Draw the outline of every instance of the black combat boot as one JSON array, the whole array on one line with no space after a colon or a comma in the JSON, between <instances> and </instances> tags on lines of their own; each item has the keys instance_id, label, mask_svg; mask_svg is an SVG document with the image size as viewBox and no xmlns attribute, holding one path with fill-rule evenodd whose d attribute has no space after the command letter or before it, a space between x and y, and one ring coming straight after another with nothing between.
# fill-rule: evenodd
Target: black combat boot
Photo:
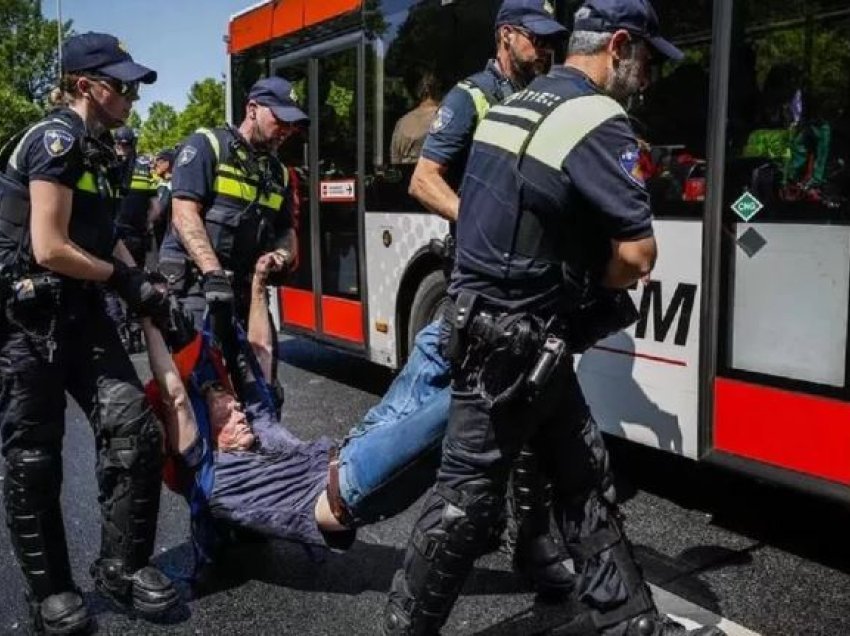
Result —
<instances>
[{"instance_id":1,"label":"black combat boot","mask_svg":"<svg viewBox=\"0 0 850 636\"><path fill-rule=\"evenodd\" d=\"M27 586L26 596L34 632L41 634L71 634L84 633L91 625L91 618L80 594L75 589L71 573L61 509L59 501L62 479L61 450L55 447L12 449L6 454L6 477L3 487L3 497L12 547L23 572Z\"/></svg>"},{"instance_id":2,"label":"black combat boot","mask_svg":"<svg viewBox=\"0 0 850 636\"><path fill-rule=\"evenodd\" d=\"M513 568L525 577L543 600L556 601L564 599L575 587L575 578L565 565L565 554L550 535L551 499L551 487L540 474L535 456L529 448L524 447L514 464L510 484L510 495L511 507L517 527L517 534L513 557Z\"/></svg>"},{"instance_id":3,"label":"black combat boot","mask_svg":"<svg viewBox=\"0 0 850 636\"><path fill-rule=\"evenodd\" d=\"M171 580L155 567L148 565L135 571L129 571L121 559L100 558L91 566L91 573L98 591L125 610L132 609L147 618L156 618L162 616L177 604L179 596Z\"/></svg>"}]
</instances>

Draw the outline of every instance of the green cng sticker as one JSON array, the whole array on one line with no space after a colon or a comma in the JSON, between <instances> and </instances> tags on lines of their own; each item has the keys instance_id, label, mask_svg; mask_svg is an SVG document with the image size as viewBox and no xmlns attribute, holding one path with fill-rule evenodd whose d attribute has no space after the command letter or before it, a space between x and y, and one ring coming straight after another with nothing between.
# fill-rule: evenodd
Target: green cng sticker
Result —
<instances>
[{"instance_id":1,"label":"green cng sticker","mask_svg":"<svg viewBox=\"0 0 850 636\"><path fill-rule=\"evenodd\" d=\"M765 207L754 195L747 191L743 194L731 205L731 209L742 219L747 222Z\"/></svg>"}]
</instances>

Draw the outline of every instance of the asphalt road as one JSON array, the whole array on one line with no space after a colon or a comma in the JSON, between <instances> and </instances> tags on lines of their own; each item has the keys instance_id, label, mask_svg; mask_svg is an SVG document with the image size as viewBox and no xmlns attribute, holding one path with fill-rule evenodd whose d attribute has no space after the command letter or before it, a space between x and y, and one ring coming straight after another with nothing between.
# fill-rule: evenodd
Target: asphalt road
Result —
<instances>
[{"instance_id":1,"label":"asphalt road","mask_svg":"<svg viewBox=\"0 0 850 636\"><path fill-rule=\"evenodd\" d=\"M784 635L850 635L850 513L834 504L815 500L628 445L612 444L627 530L662 607L679 615L698 614L731 621L730 633ZM393 572L399 566L417 506L394 519L360 530L357 543L346 554L330 554L319 564L299 546L279 542L246 544L229 552L211 584L195 594L181 582L186 603L167 623L155 625L117 613L94 593L87 571L99 545L92 433L77 407L70 407L65 444L65 521L76 579L97 614L100 634L373 634ZM282 377L287 393L284 422L305 439L321 435L340 437L379 397L391 379L385 370L303 340L283 341ZM496 553L479 561L447 626L445 634L530 635L565 618L571 606L539 605L510 571L508 558ZM182 499L164 491L155 562L176 579L191 573L192 555L187 539L187 511ZM20 577L5 533L0 534L0 634L28 634ZM144 356L136 356L140 371L146 374Z\"/></svg>"}]
</instances>

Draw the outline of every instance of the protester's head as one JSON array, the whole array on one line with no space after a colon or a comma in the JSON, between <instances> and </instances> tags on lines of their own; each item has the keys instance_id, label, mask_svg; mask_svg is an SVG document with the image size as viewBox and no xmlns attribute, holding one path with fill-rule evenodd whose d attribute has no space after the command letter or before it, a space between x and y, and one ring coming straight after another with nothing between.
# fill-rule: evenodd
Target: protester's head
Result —
<instances>
[{"instance_id":1,"label":"protester's head","mask_svg":"<svg viewBox=\"0 0 850 636\"><path fill-rule=\"evenodd\" d=\"M531 81L534 77L547 71L551 64L554 50L560 40L566 36L567 32L566 28L554 19L554 10L552 0L504 0L497 15L496 22L496 35L497 57L503 66L503 70L514 80L524 85Z\"/></svg>"},{"instance_id":2,"label":"protester's head","mask_svg":"<svg viewBox=\"0 0 850 636\"><path fill-rule=\"evenodd\" d=\"M622 101L646 88L649 83L651 63L668 58L678 60L684 56L681 51L659 35L659 24L657 16L649 0L586 0L575 14L574 25L568 48L568 61L577 57L592 57L605 64L600 84L611 97Z\"/></svg>"},{"instance_id":3,"label":"protester's head","mask_svg":"<svg viewBox=\"0 0 850 636\"><path fill-rule=\"evenodd\" d=\"M106 128L115 128L124 123L129 115L132 103L138 98L139 83L151 84L156 80L157 72L135 63L121 42L112 35L89 32L68 38L64 43L60 84L61 95L58 100L71 106L85 104L87 114L96 122Z\"/></svg>"},{"instance_id":4,"label":"protester's head","mask_svg":"<svg viewBox=\"0 0 850 636\"><path fill-rule=\"evenodd\" d=\"M245 413L237 399L221 385L216 383L209 383L203 387L202 391L207 404L214 444L221 451L242 451L250 449L256 440Z\"/></svg>"},{"instance_id":5,"label":"protester's head","mask_svg":"<svg viewBox=\"0 0 850 636\"><path fill-rule=\"evenodd\" d=\"M250 90L246 107L246 118L244 126L248 131L249 141L258 148L274 151L289 137L298 132L309 123L309 118L298 106L295 93L291 83L277 76L261 79L254 84Z\"/></svg>"}]
</instances>

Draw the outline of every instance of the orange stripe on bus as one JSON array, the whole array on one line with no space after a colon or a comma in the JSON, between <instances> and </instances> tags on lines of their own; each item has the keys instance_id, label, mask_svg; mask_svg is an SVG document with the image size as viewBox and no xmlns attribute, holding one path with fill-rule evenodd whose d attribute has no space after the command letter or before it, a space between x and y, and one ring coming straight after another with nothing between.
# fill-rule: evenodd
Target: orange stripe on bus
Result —
<instances>
[{"instance_id":1,"label":"orange stripe on bus","mask_svg":"<svg viewBox=\"0 0 850 636\"><path fill-rule=\"evenodd\" d=\"M283 323L301 327L314 331L316 330L316 318L313 292L284 286L280 289L279 294L280 305L282 308L282 317Z\"/></svg>"},{"instance_id":2,"label":"orange stripe on bus","mask_svg":"<svg viewBox=\"0 0 850 636\"><path fill-rule=\"evenodd\" d=\"M715 415L714 438L715 448L743 457L831 481L850 485L850 404L836 400L772 388L718 377L715 382Z\"/></svg>"},{"instance_id":3,"label":"orange stripe on bus","mask_svg":"<svg viewBox=\"0 0 850 636\"><path fill-rule=\"evenodd\" d=\"M255 46L319 23L340 15L359 9L362 4L362 0L282 0L278 2L269 2L251 11L237 17L230 22L228 51L233 55Z\"/></svg>"},{"instance_id":4,"label":"orange stripe on bus","mask_svg":"<svg viewBox=\"0 0 850 636\"><path fill-rule=\"evenodd\" d=\"M362 303L355 301L332 297L322 296L322 313L324 333L345 340L357 343L364 343Z\"/></svg>"}]
</instances>

